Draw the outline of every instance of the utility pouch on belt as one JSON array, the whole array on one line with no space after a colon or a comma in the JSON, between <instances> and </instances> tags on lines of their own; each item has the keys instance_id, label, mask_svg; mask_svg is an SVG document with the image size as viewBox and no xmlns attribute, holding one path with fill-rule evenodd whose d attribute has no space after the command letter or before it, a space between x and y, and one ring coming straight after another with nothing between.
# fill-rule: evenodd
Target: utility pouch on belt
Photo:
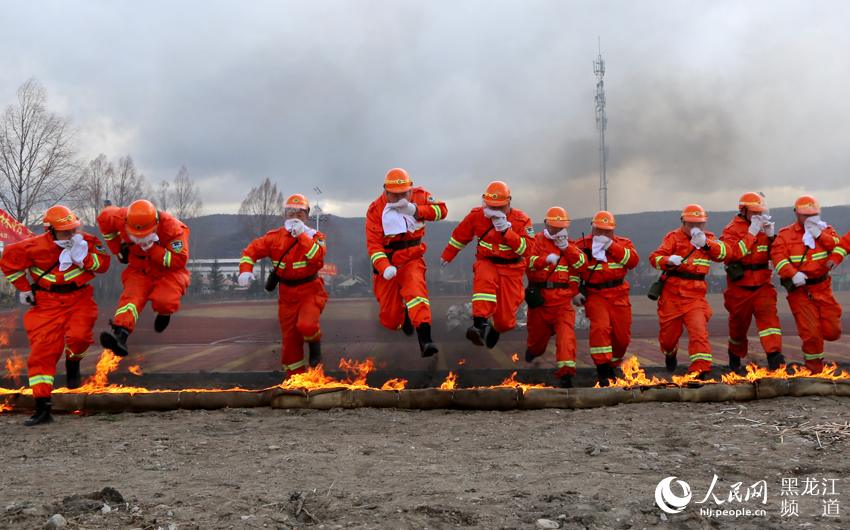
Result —
<instances>
[{"instance_id":1,"label":"utility pouch on belt","mask_svg":"<svg viewBox=\"0 0 850 530\"><path fill-rule=\"evenodd\" d=\"M544 304L544 298L540 288L533 284L529 283L529 284L525 289L525 300L529 308L534 308L539 307Z\"/></svg>"},{"instance_id":2,"label":"utility pouch on belt","mask_svg":"<svg viewBox=\"0 0 850 530\"><path fill-rule=\"evenodd\" d=\"M277 262L277 264L273 263L273 267L270 273L266 279L265 286L265 290L269 292L274 291L277 287L279 283L279 278L277 272L279 265L288 252L299 242L296 238L296 241L285 250L282 254Z\"/></svg>"},{"instance_id":3,"label":"utility pouch on belt","mask_svg":"<svg viewBox=\"0 0 850 530\"><path fill-rule=\"evenodd\" d=\"M665 281L663 276L662 276L650 286L647 295L648 298L653 301L657 301L660 297L663 291Z\"/></svg>"},{"instance_id":4,"label":"utility pouch on belt","mask_svg":"<svg viewBox=\"0 0 850 530\"><path fill-rule=\"evenodd\" d=\"M730 281L735 282L740 280L744 277L745 273L745 268L742 263L738 262L733 262L726 266L725 269L727 276Z\"/></svg>"}]
</instances>

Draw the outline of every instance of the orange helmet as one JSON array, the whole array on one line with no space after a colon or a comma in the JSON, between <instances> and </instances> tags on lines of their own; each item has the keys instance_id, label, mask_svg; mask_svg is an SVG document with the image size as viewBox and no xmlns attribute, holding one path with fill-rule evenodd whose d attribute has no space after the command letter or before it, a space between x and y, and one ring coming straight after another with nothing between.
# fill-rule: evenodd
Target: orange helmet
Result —
<instances>
[{"instance_id":1,"label":"orange helmet","mask_svg":"<svg viewBox=\"0 0 850 530\"><path fill-rule=\"evenodd\" d=\"M616 228L616 222L615 217L610 211L601 210L596 213L592 219L591 225L597 229L608 230L612 230Z\"/></svg>"},{"instance_id":2,"label":"orange helmet","mask_svg":"<svg viewBox=\"0 0 850 530\"><path fill-rule=\"evenodd\" d=\"M126 220L126 230L128 234L137 237L144 237L150 234L156 230L159 220L159 214L155 207L149 200L135 200L127 209Z\"/></svg>"},{"instance_id":3,"label":"orange helmet","mask_svg":"<svg viewBox=\"0 0 850 530\"><path fill-rule=\"evenodd\" d=\"M509 205L511 198L511 194L510 189L507 184L501 181L494 181L489 183L484 194L482 195L485 205L499 207Z\"/></svg>"},{"instance_id":4,"label":"orange helmet","mask_svg":"<svg viewBox=\"0 0 850 530\"><path fill-rule=\"evenodd\" d=\"M392 193L404 193L411 189L413 185L413 183L407 171L401 168L393 168L388 171L385 177L384 185L384 189Z\"/></svg>"},{"instance_id":5,"label":"orange helmet","mask_svg":"<svg viewBox=\"0 0 850 530\"><path fill-rule=\"evenodd\" d=\"M45 213L43 219L43 223L45 230L52 228L53 230L63 231L72 230L77 228L82 225L78 218L68 207L61 205L56 205L49 208Z\"/></svg>"},{"instance_id":6,"label":"orange helmet","mask_svg":"<svg viewBox=\"0 0 850 530\"><path fill-rule=\"evenodd\" d=\"M739 199L738 204L739 210L744 208L753 213L763 213L766 209L764 198L759 193L751 192L746 192Z\"/></svg>"},{"instance_id":7,"label":"orange helmet","mask_svg":"<svg viewBox=\"0 0 850 530\"><path fill-rule=\"evenodd\" d=\"M286 200L285 205L285 209L300 209L309 211L310 207L309 202L305 196L301 194L293 194Z\"/></svg>"},{"instance_id":8,"label":"orange helmet","mask_svg":"<svg viewBox=\"0 0 850 530\"><path fill-rule=\"evenodd\" d=\"M545 221L551 226L557 228L568 228L571 221L567 212L564 208L555 206L548 209L545 216Z\"/></svg>"},{"instance_id":9,"label":"orange helmet","mask_svg":"<svg viewBox=\"0 0 850 530\"><path fill-rule=\"evenodd\" d=\"M702 206L698 204L689 204L682 210L681 219L684 222L707 222L708 218L708 215Z\"/></svg>"},{"instance_id":10,"label":"orange helmet","mask_svg":"<svg viewBox=\"0 0 850 530\"><path fill-rule=\"evenodd\" d=\"M814 197L807 195L805 195L798 198L795 202L794 209L795 213L806 215L816 215L820 214L820 205Z\"/></svg>"}]
</instances>

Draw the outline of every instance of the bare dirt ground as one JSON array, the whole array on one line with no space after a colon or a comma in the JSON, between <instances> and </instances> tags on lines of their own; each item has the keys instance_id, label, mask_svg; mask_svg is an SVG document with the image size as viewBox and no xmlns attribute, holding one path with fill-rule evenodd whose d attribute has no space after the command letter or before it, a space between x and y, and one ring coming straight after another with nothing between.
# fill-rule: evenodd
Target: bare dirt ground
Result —
<instances>
[{"instance_id":1,"label":"bare dirt ground","mask_svg":"<svg viewBox=\"0 0 850 530\"><path fill-rule=\"evenodd\" d=\"M850 524L850 489L846 434L815 433L814 427L850 420L846 398L780 398L739 404L645 404L576 411L490 412L376 410L296 411L253 409L59 417L52 426L23 428L21 414L0 416L0 435L4 448L0 467L0 528L41 528L53 514L61 513L71 528L542 528L847 528ZM664 516L653 500L657 483L669 475L690 483L694 500L681 514ZM781 478L798 480L798 516L781 516ZM742 482L741 494L764 479L768 502L757 499L728 501L733 482ZM711 518L700 514L700 507L765 510L767 515ZM824 490L802 494L806 479L834 479L835 496ZM831 498L840 502L839 516L821 516ZM715 474L719 477L713 493L724 505L711 499L700 505Z\"/></svg>"}]
</instances>

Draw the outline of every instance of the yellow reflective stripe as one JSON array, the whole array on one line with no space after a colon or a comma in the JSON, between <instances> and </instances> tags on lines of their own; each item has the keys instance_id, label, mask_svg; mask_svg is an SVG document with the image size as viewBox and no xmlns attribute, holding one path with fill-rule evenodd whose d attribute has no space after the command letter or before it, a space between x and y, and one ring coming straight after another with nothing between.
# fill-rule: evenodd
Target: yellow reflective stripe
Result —
<instances>
[{"instance_id":1,"label":"yellow reflective stripe","mask_svg":"<svg viewBox=\"0 0 850 530\"><path fill-rule=\"evenodd\" d=\"M835 247L834 251L832 251L842 257L842 258L847 256L847 251L842 247Z\"/></svg>"},{"instance_id":2,"label":"yellow reflective stripe","mask_svg":"<svg viewBox=\"0 0 850 530\"><path fill-rule=\"evenodd\" d=\"M523 255L526 250L527 246L526 239L521 237L520 245L518 247L515 252L519 255Z\"/></svg>"},{"instance_id":3,"label":"yellow reflective stripe","mask_svg":"<svg viewBox=\"0 0 850 530\"><path fill-rule=\"evenodd\" d=\"M824 353L820 353L812 354L804 353L803 355L805 360L810 360L823 359L824 357Z\"/></svg>"},{"instance_id":4,"label":"yellow reflective stripe","mask_svg":"<svg viewBox=\"0 0 850 530\"><path fill-rule=\"evenodd\" d=\"M286 365L288 364L283 363L283 368L287 371L293 371L301 368L305 366L305 363L303 359L300 360L292 364Z\"/></svg>"},{"instance_id":5,"label":"yellow reflective stripe","mask_svg":"<svg viewBox=\"0 0 850 530\"><path fill-rule=\"evenodd\" d=\"M492 251L493 249L493 245L482 240L479 240L479 246L481 246L487 249Z\"/></svg>"},{"instance_id":6,"label":"yellow reflective stripe","mask_svg":"<svg viewBox=\"0 0 850 530\"><path fill-rule=\"evenodd\" d=\"M718 240L717 243L720 247L720 254L718 258L719 259L721 260L725 258L727 253L725 242Z\"/></svg>"},{"instance_id":7,"label":"yellow reflective stripe","mask_svg":"<svg viewBox=\"0 0 850 530\"><path fill-rule=\"evenodd\" d=\"M709 266L710 268L711 262L712 261L708 260L699 258L698 259L694 259L693 258L692 263L696 265Z\"/></svg>"},{"instance_id":8,"label":"yellow reflective stripe","mask_svg":"<svg viewBox=\"0 0 850 530\"><path fill-rule=\"evenodd\" d=\"M420 304L424 304L430 306L430 302L427 298L421 297L416 297L406 302L405 306L410 309Z\"/></svg>"},{"instance_id":9,"label":"yellow reflective stripe","mask_svg":"<svg viewBox=\"0 0 850 530\"><path fill-rule=\"evenodd\" d=\"M318 330L314 335L308 336L303 337L303 338L306 342L310 342L314 341L320 337L321 335L321 330Z\"/></svg>"},{"instance_id":10,"label":"yellow reflective stripe","mask_svg":"<svg viewBox=\"0 0 850 530\"><path fill-rule=\"evenodd\" d=\"M37 375L29 377L29 386L33 386L37 384L41 384L54 385L54 376L46 375Z\"/></svg>"},{"instance_id":11,"label":"yellow reflective stripe","mask_svg":"<svg viewBox=\"0 0 850 530\"><path fill-rule=\"evenodd\" d=\"M608 353L612 353L613 351L613 347L611 346L604 346L600 347L591 347L590 349L590 353L593 354Z\"/></svg>"},{"instance_id":12,"label":"yellow reflective stripe","mask_svg":"<svg viewBox=\"0 0 850 530\"><path fill-rule=\"evenodd\" d=\"M498 244L498 249L503 251L507 251L512 250L512 247L502 244Z\"/></svg>"},{"instance_id":13,"label":"yellow reflective stripe","mask_svg":"<svg viewBox=\"0 0 850 530\"><path fill-rule=\"evenodd\" d=\"M771 335L780 335L781 337L781 329L779 328L766 328L764 329L759 331L758 333L760 337L763 337Z\"/></svg>"},{"instance_id":14,"label":"yellow reflective stripe","mask_svg":"<svg viewBox=\"0 0 850 530\"><path fill-rule=\"evenodd\" d=\"M803 255L791 255L790 258L790 260L794 261L798 261L803 259Z\"/></svg>"},{"instance_id":15,"label":"yellow reflective stripe","mask_svg":"<svg viewBox=\"0 0 850 530\"><path fill-rule=\"evenodd\" d=\"M311 259L315 256L319 249L319 245L315 242L310 249L306 254L307 259Z\"/></svg>"},{"instance_id":16,"label":"yellow reflective stripe","mask_svg":"<svg viewBox=\"0 0 850 530\"><path fill-rule=\"evenodd\" d=\"M465 244L463 244L458 241L452 237L450 237L449 241L449 245L459 250L463 249L465 246Z\"/></svg>"},{"instance_id":17,"label":"yellow reflective stripe","mask_svg":"<svg viewBox=\"0 0 850 530\"><path fill-rule=\"evenodd\" d=\"M30 270L31 273L34 274L35 278L42 277L40 278L48 281L54 283L57 281L55 274L43 274L46 272L44 271L37 267L31 267Z\"/></svg>"},{"instance_id":18,"label":"yellow reflective stripe","mask_svg":"<svg viewBox=\"0 0 850 530\"><path fill-rule=\"evenodd\" d=\"M431 206L435 213L435 217L434 221L438 221L442 219L442 213L440 207L436 205L431 205Z\"/></svg>"},{"instance_id":19,"label":"yellow reflective stripe","mask_svg":"<svg viewBox=\"0 0 850 530\"><path fill-rule=\"evenodd\" d=\"M103 234L104 239L108 241L112 240L119 236L121 234L118 232L113 232L115 233Z\"/></svg>"},{"instance_id":20,"label":"yellow reflective stripe","mask_svg":"<svg viewBox=\"0 0 850 530\"><path fill-rule=\"evenodd\" d=\"M371 262L374 266L377 260L382 259L380 258L388 259L387 255L383 252L379 251L380 252L373 253L370 257Z\"/></svg>"},{"instance_id":21,"label":"yellow reflective stripe","mask_svg":"<svg viewBox=\"0 0 850 530\"><path fill-rule=\"evenodd\" d=\"M625 265L614 263L613 264L609 263L607 267L611 270L619 269L623 269Z\"/></svg>"},{"instance_id":22,"label":"yellow reflective stripe","mask_svg":"<svg viewBox=\"0 0 850 530\"><path fill-rule=\"evenodd\" d=\"M574 282L578 282L580 281L580 277L578 276L569 276L569 281Z\"/></svg>"},{"instance_id":23,"label":"yellow reflective stripe","mask_svg":"<svg viewBox=\"0 0 850 530\"><path fill-rule=\"evenodd\" d=\"M766 252L769 250L769 246L767 245L759 245L755 248L757 248L757 252Z\"/></svg>"},{"instance_id":24,"label":"yellow reflective stripe","mask_svg":"<svg viewBox=\"0 0 850 530\"><path fill-rule=\"evenodd\" d=\"M655 260L655 264L654 265L656 269L661 270L661 268L662 268L660 264L661 260L666 256L657 256Z\"/></svg>"},{"instance_id":25,"label":"yellow reflective stripe","mask_svg":"<svg viewBox=\"0 0 850 530\"><path fill-rule=\"evenodd\" d=\"M137 321L139 317L137 307L132 302L118 308L115 313L115 317L126 312L130 312L133 316L135 321Z\"/></svg>"},{"instance_id":26,"label":"yellow reflective stripe","mask_svg":"<svg viewBox=\"0 0 850 530\"><path fill-rule=\"evenodd\" d=\"M572 268L578 268L582 266L586 261L586 259L584 253L582 253L584 252L580 253L579 258L572 266L574 267Z\"/></svg>"},{"instance_id":27,"label":"yellow reflective stripe","mask_svg":"<svg viewBox=\"0 0 850 530\"><path fill-rule=\"evenodd\" d=\"M744 241L739 239L738 244L742 256L746 256L749 252L747 247Z\"/></svg>"},{"instance_id":28,"label":"yellow reflective stripe","mask_svg":"<svg viewBox=\"0 0 850 530\"><path fill-rule=\"evenodd\" d=\"M712 362L712 354L708 353L698 353L690 355L689 356L689 360L692 362L699 360L704 360L710 362Z\"/></svg>"},{"instance_id":29,"label":"yellow reflective stripe","mask_svg":"<svg viewBox=\"0 0 850 530\"><path fill-rule=\"evenodd\" d=\"M285 269L287 264L284 262L282 261L272 262L274 268L281 269Z\"/></svg>"},{"instance_id":30,"label":"yellow reflective stripe","mask_svg":"<svg viewBox=\"0 0 850 530\"><path fill-rule=\"evenodd\" d=\"M9 282L13 282L22 277L26 274L26 271L20 271L7 275L6 276L6 277Z\"/></svg>"},{"instance_id":31,"label":"yellow reflective stripe","mask_svg":"<svg viewBox=\"0 0 850 530\"><path fill-rule=\"evenodd\" d=\"M555 267L555 271L558 272L569 272L570 268L568 266L562 265L558 265Z\"/></svg>"},{"instance_id":32,"label":"yellow reflective stripe","mask_svg":"<svg viewBox=\"0 0 850 530\"><path fill-rule=\"evenodd\" d=\"M569 367L572 368L576 367L576 361L564 360L566 361L557 361L557 365L556 363L557 368Z\"/></svg>"},{"instance_id":33,"label":"yellow reflective stripe","mask_svg":"<svg viewBox=\"0 0 850 530\"><path fill-rule=\"evenodd\" d=\"M84 270L78 268L74 268L74 269L68 271L64 273L63 277L66 281L69 280L73 279L83 274Z\"/></svg>"},{"instance_id":34,"label":"yellow reflective stripe","mask_svg":"<svg viewBox=\"0 0 850 530\"><path fill-rule=\"evenodd\" d=\"M307 261L301 261L297 262L293 262L292 265L292 269L294 269L303 268L307 266Z\"/></svg>"},{"instance_id":35,"label":"yellow reflective stripe","mask_svg":"<svg viewBox=\"0 0 850 530\"><path fill-rule=\"evenodd\" d=\"M472 301L484 301L496 303L497 299L496 294L484 293L473 293L472 297Z\"/></svg>"},{"instance_id":36,"label":"yellow reflective stripe","mask_svg":"<svg viewBox=\"0 0 850 530\"><path fill-rule=\"evenodd\" d=\"M820 260L828 258L828 253L826 252L819 252L811 255L811 260L815 261L816 260Z\"/></svg>"},{"instance_id":37,"label":"yellow reflective stripe","mask_svg":"<svg viewBox=\"0 0 850 530\"><path fill-rule=\"evenodd\" d=\"M165 250L163 258L163 266L167 268L169 268L171 265L172 254L170 250Z\"/></svg>"},{"instance_id":38,"label":"yellow reflective stripe","mask_svg":"<svg viewBox=\"0 0 850 530\"><path fill-rule=\"evenodd\" d=\"M775 266L777 273L786 265L790 265L790 261L787 259L781 259Z\"/></svg>"},{"instance_id":39,"label":"yellow reflective stripe","mask_svg":"<svg viewBox=\"0 0 850 530\"><path fill-rule=\"evenodd\" d=\"M528 269L533 269L535 263L539 257L540 256L532 256L529 261Z\"/></svg>"},{"instance_id":40,"label":"yellow reflective stripe","mask_svg":"<svg viewBox=\"0 0 850 530\"><path fill-rule=\"evenodd\" d=\"M245 264L252 265L252 267L255 263L253 259L248 256L242 256L239 262L241 264Z\"/></svg>"},{"instance_id":41,"label":"yellow reflective stripe","mask_svg":"<svg viewBox=\"0 0 850 530\"><path fill-rule=\"evenodd\" d=\"M94 271L98 270L100 267L101 263L98 255L94 253L90 254L92 258L92 264L89 270Z\"/></svg>"},{"instance_id":42,"label":"yellow reflective stripe","mask_svg":"<svg viewBox=\"0 0 850 530\"><path fill-rule=\"evenodd\" d=\"M631 255L630 249L626 248L624 252L624 258L618 263L620 264L624 266L625 266L630 259ZM581 256L584 257L584 255L582 252Z\"/></svg>"}]
</instances>

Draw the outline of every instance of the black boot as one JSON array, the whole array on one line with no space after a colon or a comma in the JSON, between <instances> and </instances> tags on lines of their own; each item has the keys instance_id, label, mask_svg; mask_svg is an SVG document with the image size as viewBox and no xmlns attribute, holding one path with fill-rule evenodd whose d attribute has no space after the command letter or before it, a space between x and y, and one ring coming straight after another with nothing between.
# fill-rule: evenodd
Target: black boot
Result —
<instances>
[{"instance_id":1,"label":"black boot","mask_svg":"<svg viewBox=\"0 0 850 530\"><path fill-rule=\"evenodd\" d=\"M768 369L772 371L779 369L782 365L786 364L785 359L781 352L767 352Z\"/></svg>"},{"instance_id":2,"label":"black boot","mask_svg":"<svg viewBox=\"0 0 850 530\"><path fill-rule=\"evenodd\" d=\"M112 351L116 356L123 357L128 355L127 340L130 333L128 329L120 326L112 326L112 332L102 332L100 336L100 342L103 347Z\"/></svg>"},{"instance_id":3,"label":"black boot","mask_svg":"<svg viewBox=\"0 0 850 530\"><path fill-rule=\"evenodd\" d=\"M598 380L600 387L605 387L609 386L609 380L615 378L614 369L609 364L605 363L605 364L596 365L597 375Z\"/></svg>"},{"instance_id":4,"label":"black boot","mask_svg":"<svg viewBox=\"0 0 850 530\"><path fill-rule=\"evenodd\" d=\"M493 349L499 341L500 333L491 325L487 330L487 334L484 339L484 345L491 349Z\"/></svg>"},{"instance_id":5,"label":"black boot","mask_svg":"<svg viewBox=\"0 0 850 530\"><path fill-rule=\"evenodd\" d=\"M66 387L69 389L78 389L81 383L80 360L74 360L66 358L65 362L66 372Z\"/></svg>"},{"instance_id":6,"label":"black boot","mask_svg":"<svg viewBox=\"0 0 850 530\"><path fill-rule=\"evenodd\" d=\"M170 322L171 315L157 314L154 324L154 330L158 333L162 333L168 326Z\"/></svg>"},{"instance_id":7,"label":"black boot","mask_svg":"<svg viewBox=\"0 0 850 530\"><path fill-rule=\"evenodd\" d=\"M533 362L539 355L537 355L530 350L527 349L525 353L525 360L528 364L529 363Z\"/></svg>"},{"instance_id":8,"label":"black boot","mask_svg":"<svg viewBox=\"0 0 850 530\"><path fill-rule=\"evenodd\" d=\"M699 372L696 377L698 380L705 381L711 379L711 372L709 371L705 371L703 372Z\"/></svg>"},{"instance_id":9,"label":"black boot","mask_svg":"<svg viewBox=\"0 0 850 530\"><path fill-rule=\"evenodd\" d=\"M50 398L36 398L35 401L36 408L34 414L29 419L24 422L24 426L32 426L49 423L53 421L51 413L52 404Z\"/></svg>"},{"instance_id":10,"label":"black boot","mask_svg":"<svg viewBox=\"0 0 850 530\"><path fill-rule=\"evenodd\" d=\"M423 357L431 357L440 351L437 346L433 341L431 335L431 323L422 323L416 330L417 335L420 347L421 355Z\"/></svg>"},{"instance_id":11,"label":"black boot","mask_svg":"<svg viewBox=\"0 0 850 530\"><path fill-rule=\"evenodd\" d=\"M320 341L317 341L308 343L309 357L309 363L310 367L316 367L321 363L322 357L321 349L321 345Z\"/></svg>"},{"instance_id":12,"label":"black boot","mask_svg":"<svg viewBox=\"0 0 850 530\"><path fill-rule=\"evenodd\" d=\"M573 383L572 376L570 375L565 375L560 377L559 382L559 387L562 388L573 388Z\"/></svg>"},{"instance_id":13,"label":"black boot","mask_svg":"<svg viewBox=\"0 0 850 530\"><path fill-rule=\"evenodd\" d=\"M408 311L405 308L405 318L401 328L403 332L406 336L412 336L414 332L414 327L409 317Z\"/></svg>"},{"instance_id":14,"label":"black boot","mask_svg":"<svg viewBox=\"0 0 850 530\"><path fill-rule=\"evenodd\" d=\"M467 329L466 338L479 347L484 345L484 338L487 334L487 319L483 317L473 317L473 325Z\"/></svg>"},{"instance_id":15,"label":"black boot","mask_svg":"<svg viewBox=\"0 0 850 530\"><path fill-rule=\"evenodd\" d=\"M729 369L737 373L741 371L742 367L741 362L741 358L729 351L728 355L729 359L728 366Z\"/></svg>"},{"instance_id":16,"label":"black boot","mask_svg":"<svg viewBox=\"0 0 850 530\"><path fill-rule=\"evenodd\" d=\"M674 372L678 366L677 357L676 353L670 354L669 355L665 354L665 366L668 372Z\"/></svg>"}]
</instances>

